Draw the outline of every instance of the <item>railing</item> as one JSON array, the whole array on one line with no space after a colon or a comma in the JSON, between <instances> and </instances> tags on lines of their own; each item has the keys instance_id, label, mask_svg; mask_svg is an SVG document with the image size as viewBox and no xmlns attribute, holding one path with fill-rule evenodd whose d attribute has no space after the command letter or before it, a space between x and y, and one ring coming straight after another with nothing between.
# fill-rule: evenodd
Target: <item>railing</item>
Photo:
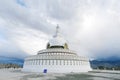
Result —
<instances>
[{"instance_id":1,"label":"railing","mask_svg":"<svg viewBox=\"0 0 120 80\"><path fill-rule=\"evenodd\" d=\"M38 51L38 54L42 54L48 52L46 53L51 52L64 52L72 54L76 54L75 51L70 50L66 49L62 49L58 48L59 49L56 48L54 49L46 49Z\"/></svg>"}]
</instances>

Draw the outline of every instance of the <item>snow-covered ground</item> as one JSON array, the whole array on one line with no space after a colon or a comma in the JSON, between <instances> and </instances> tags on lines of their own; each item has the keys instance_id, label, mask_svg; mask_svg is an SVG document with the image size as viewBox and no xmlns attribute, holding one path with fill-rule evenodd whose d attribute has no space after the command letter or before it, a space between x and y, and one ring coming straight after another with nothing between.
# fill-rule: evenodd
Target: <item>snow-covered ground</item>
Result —
<instances>
[{"instance_id":1,"label":"snow-covered ground","mask_svg":"<svg viewBox=\"0 0 120 80\"><path fill-rule=\"evenodd\" d=\"M50 80L56 79L56 77L66 76L63 74L59 74L57 73L58 74L54 73L51 74L51 73L46 74L42 73L32 73L22 72L21 69L16 69L10 68L12 69L0 69L0 80L47 80L52 79Z\"/></svg>"},{"instance_id":2,"label":"snow-covered ground","mask_svg":"<svg viewBox=\"0 0 120 80\"><path fill-rule=\"evenodd\" d=\"M115 71L101 70L103 71L99 70L94 70L90 72L86 73L75 73L65 74L59 73L61 74L57 73L46 73L48 74L40 73L26 73L21 71L21 69L0 69L0 80L120 80L120 71Z\"/></svg>"}]
</instances>

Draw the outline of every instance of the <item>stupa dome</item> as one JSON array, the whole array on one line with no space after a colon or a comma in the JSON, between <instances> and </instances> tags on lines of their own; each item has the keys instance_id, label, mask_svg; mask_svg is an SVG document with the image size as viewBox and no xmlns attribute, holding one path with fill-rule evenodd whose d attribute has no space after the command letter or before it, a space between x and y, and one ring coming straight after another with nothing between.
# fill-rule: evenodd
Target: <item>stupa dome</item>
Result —
<instances>
[{"instance_id":1,"label":"stupa dome","mask_svg":"<svg viewBox=\"0 0 120 80\"><path fill-rule=\"evenodd\" d=\"M65 40L59 32L59 26L57 26L56 29L56 34L52 37L54 38L50 39L47 45L47 48L63 48L68 49L67 41Z\"/></svg>"}]
</instances>

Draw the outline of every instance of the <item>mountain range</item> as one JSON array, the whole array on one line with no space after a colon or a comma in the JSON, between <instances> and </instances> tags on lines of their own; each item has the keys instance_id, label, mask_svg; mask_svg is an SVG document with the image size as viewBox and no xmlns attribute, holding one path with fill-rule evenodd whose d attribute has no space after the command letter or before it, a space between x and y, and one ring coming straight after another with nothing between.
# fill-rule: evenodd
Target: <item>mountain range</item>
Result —
<instances>
[{"instance_id":1,"label":"mountain range","mask_svg":"<svg viewBox=\"0 0 120 80\"><path fill-rule=\"evenodd\" d=\"M0 56L0 64L17 64L21 66L23 66L24 60L24 59L15 58L9 57Z\"/></svg>"}]
</instances>

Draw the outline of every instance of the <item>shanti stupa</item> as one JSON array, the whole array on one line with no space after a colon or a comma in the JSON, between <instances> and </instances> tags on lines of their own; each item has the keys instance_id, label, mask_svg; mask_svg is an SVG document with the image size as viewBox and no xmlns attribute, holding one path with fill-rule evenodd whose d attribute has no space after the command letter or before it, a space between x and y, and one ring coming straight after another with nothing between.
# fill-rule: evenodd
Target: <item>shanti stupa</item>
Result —
<instances>
[{"instance_id":1,"label":"shanti stupa","mask_svg":"<svg viewBox=\"0 0 120 80\"><path fill-rule=\"evenodd\" d=\"M92 70L90 66L89 59L85 57L81 56L78 56L74 51L70 50L69 49L67 42L60 34L59 31L59 26L57 26L55 35L53 37L48 43L46 49L42 50L41 50L36 54L38 55L35 55L25 58L24 65L22 71L29 72L40 72L57 73L68 73L75 72L73 73L80 72L87 72Z\"/></svg>"}]
</instances>

